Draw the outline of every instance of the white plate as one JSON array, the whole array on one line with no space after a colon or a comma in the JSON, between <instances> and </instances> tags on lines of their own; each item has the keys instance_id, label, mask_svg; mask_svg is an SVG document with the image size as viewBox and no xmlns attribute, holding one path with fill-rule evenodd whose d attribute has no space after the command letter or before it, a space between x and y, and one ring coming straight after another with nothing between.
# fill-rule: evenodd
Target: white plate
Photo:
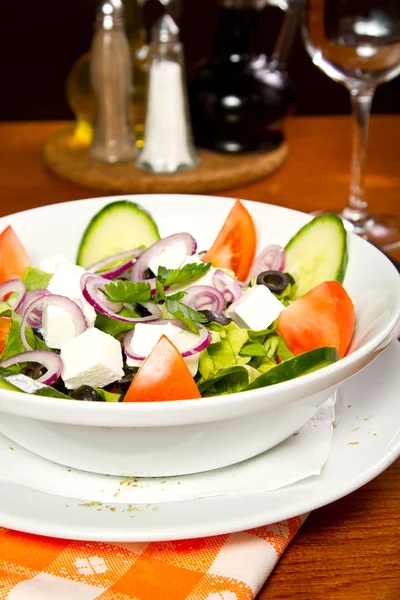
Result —
<instances>
[{"instance_id":1,"label":"white plate","mask_svg":"<svg viewBox=\"0 0 400 600\"><path fill-rule=\"evenodd\" d=\"M310 511L345 496L374 478L390 465L400 454L400 404L399 400L400 380L400 344L395 340L390 346L372 365L343 385L337 408L337 425L335 429L330 457L321 475L273 492L235 496L221 496L188 501L135 507L124 504L83 506L79 502L29 490L14 484L2 484L0 491L0 526L48 536L97 541L155 541L190 538L234 532L274 522Z\"/></svg>"}]
</instances>

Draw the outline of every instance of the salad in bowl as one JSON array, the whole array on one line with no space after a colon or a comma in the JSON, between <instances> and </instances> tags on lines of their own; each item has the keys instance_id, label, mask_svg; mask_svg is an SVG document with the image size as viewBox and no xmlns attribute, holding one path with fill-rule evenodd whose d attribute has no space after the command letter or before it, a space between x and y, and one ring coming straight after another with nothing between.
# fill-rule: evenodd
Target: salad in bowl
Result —
<instances>
[{"instance_id":1,"label":"salad in bowl","mask_svg":"<svg viewBox=\"0 0 400 600\"><path fill-rule=\"evenodd\" d=\"M75 264L61 253L47 257L32 266L23 245L9 225L0 236L0 253L3 245L8 248L0 279L1 327L0 386L35 394L82 401L137 402L185 400L249 390L278 383L306 374L343 358L350 344L354 327L354 306L343 285L347 262L347 236L342 221L334 215L322 215L304 226L290 239L285 248L275 243L267 244L256 256L257 234L253 218L240 200L236 201L211 247L200 253L197 240L188 232L179 232L160 238L158 227L150 214L133 201L119 200L106 205L92 218L80 241ZM122 226L127 232L121 237Z\"/></svg>"},{"instance_id":2,"label":"salad in bowl","mask_svg":"<svg viewBox=\"0 0 400 600\"><path fill-rule=\"evenodd\" d=\"M399 276L389 261L366 241L346 233L341 220L332 214L316 218L276 206L231 199L177 195L152 195L123 198L101 198L54 205L16 214L0 220L0 432L31 451L63 465L95 472L128 476L164 476L206 471L247 459L280 443L303 425L345 380L369 364L389 344L398 327L400 299Z\"/></svg>"}]
</instances>

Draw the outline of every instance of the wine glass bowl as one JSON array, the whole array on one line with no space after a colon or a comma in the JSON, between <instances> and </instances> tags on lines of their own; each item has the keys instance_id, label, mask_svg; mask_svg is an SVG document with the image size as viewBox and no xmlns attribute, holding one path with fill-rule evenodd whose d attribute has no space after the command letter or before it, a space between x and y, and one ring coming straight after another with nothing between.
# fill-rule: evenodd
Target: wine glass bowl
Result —
<instances>
[{"instance_id":1,"label":"wine glass bowl","mask_svg":"<svg viewBox=\"0 0 400 600\"><path fill-rule=\"evenodd\" d=\"M390 80L400 74L400 3L396 0L305 0L303 8L302 31L305 46L314 63L332 79L345 85L350 93L353 117L353 141L350 191L348 204L340 215L351 224L353 231L368 239L385 250L390 251L400 247L400 215L378 215L370 213L364 192L364 179L369 117L374 93L377 86Z\"/></svg>"}]
</instances>

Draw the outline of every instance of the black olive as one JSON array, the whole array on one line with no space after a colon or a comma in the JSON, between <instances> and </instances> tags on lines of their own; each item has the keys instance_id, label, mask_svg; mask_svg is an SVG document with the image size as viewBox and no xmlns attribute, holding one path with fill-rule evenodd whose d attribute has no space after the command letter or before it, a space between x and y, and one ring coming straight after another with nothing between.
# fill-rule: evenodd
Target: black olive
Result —
<instances>
[{"instance_id":1,"label":"black olive","mask_svg":"<svg viewBox=\"0 0 400 600\"><path fill-rule=\"evenodd\" d=\"M143 278L144 280L153 278L156 276L150 268L148 268L144 270L143 274Z\"/></svg>"},{"instance_id":2,"label":"black olive","mask_svg":"<svg viewBox=\"0 0 400 600\"><path fill-rule=\"evenodd\" d=\"M38 379L44 375L46 371L46 368L41 365L37 364L32 364L30 363L23 368L22 371L23 374L33 379Z\"/></svg>"},{"instance_id":3,"label":"black olive","mask_svg":"<svg viewBox=\"0 0 400 600\"><path fill-rule=\"evenodd\" d=\"M126 371L124 376L119 380L105 387L105 390L108 391L122 394L123 396L128 390L132 381L138 370L138 368L134 368L136 369L130 371Z\"/></svg>"},{"instance_id":4,"label":"black olive","mask_svg":"<svg viewBox=\"0 0 400 600\"><path fill-rule=\"evenodd\" d=\"M103 400L99 393L92 387L88 385L82 385L71 393L71 397L77 400L86 401L103 401Z\"/></svg>"},{"instance_id":5,"label":"black olive","mask_svg":"<svg viewBox=\"0 0 400 600\"><path fill-rule=\"evenodd\" d=\"M218 313L208 310L204 310L202 311L198 311L201 312L208 320L208 322L215 322L219 324L224 326L227 325L232 322L232 319L231 319L227 317L222 314Z\"/></svg>"},{"instance_id":6,"label":"black olive","mask_svg":"<svg viewBox=\"0 0 400 600\"><path fill-rule=\"evenodd\" d=\"M129 375L126 375L118 381L113 384L110 387L110 391L113 390L118 390L118 393L126 393L129 388L136 373L133 373Z\"/></svg>"},{"instance_id":7,"label":"black olive","mask_svg":"<svg viewBox=\"0 0 400 600\"><path fill-rule=\"evenodd\" d=\"M61 377L59 377L53 385L52 383L52 387L64 394L68 395L68 390L65 385Z\"/></svg>"},{"instance_id":8,"label":"black olive","mask_svg":"<svg viewBox=\"0 0 400 600\"><path fill-rule=\"evenodd\" d=\"M292 276L288 273L283 273L279 271L273 270L269 270L263 272L258 275L257 280L257 284L261 285L265 285L270 291L276 294L281 294L287 288L289 284L294 284L295 282Z\"/></svg>"},{"instance_id":9,"label":"black olive","mask_svg":"<svg viewBox=\"0 0 400 600\"><path fill-rule=\"evenodd\" d=\"M147 310L148 309L140 304L137 304L135 307L135 312L136 312L142 317L146 317L151 315L151 312Z\"/></svg>"}]
</instances>

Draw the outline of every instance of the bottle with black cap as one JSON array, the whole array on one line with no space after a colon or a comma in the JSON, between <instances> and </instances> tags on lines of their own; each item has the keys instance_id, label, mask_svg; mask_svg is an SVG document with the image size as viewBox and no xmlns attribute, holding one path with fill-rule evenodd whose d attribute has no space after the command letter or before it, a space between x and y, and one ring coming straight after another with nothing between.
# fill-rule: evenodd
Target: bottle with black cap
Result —
<instances>
[{"instance_id":1,"label":"bottle with black cap","mask_svg":"<svg viewBox=\"0 0 400 600\"><path fill-rule=\"evenodd\" d=\"M197 147L230 154L273 151L282 144L284 137L282 125L291 105L292 99L286 69L286 61L296 27L297 13L292 10L287 12L272 60L259 53L257 47L257 32L260 12L270 0L218 0L218 21L212 57L198 67L189 81L188 91L194 139Z\"/></svg>"}]
</instances>

